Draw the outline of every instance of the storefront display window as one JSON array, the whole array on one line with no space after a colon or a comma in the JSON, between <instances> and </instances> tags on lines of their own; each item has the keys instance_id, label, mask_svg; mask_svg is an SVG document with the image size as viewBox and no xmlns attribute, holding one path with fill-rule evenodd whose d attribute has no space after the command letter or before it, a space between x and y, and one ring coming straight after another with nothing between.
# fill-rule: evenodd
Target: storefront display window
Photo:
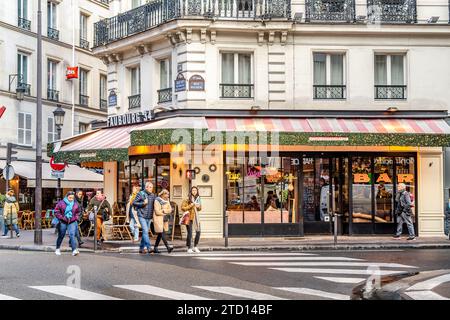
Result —
<instances>
[{"instance_id":1,"label":"storefront display window","mask_svg":"<svg viewBox=\"0 0 450 320\"><path fill-rule=\"evenodd\" d=\"M394 209L394 174L393 158L389 157L374 157L374 172L375 194L376 204L375 223L390 223L395 222L393 209Z\"/></svg>"},{"instance_id":2,"label":"storefront display window","mask_svg":"<svg viewBox=\"0 0 450 320\"><path fill-rule=\"evenodd\" d=\"M352 189L353 223L372 223L372 182L371 157L352 157Z\"/></svg>"},{"instance_id":3,"label":"storefront display window","mask_svg":"<svg viewBox=\"0 0 450 320\"><path fill-rule=\"evenodd\" d=\"M406 186L406 190L410 193L412 202L413 201L414 206L412 209L414 213L415 209L415 201L416 197L415 182L415 162L413 157L395 157L396 165L397 183L404 183ZM415 222L416 217L417 216L413 215L413 221Z\"/></svg>"},{"instance_id":4,"label":"storefront display window","mask_svg":"<svg viewBox=\"0 0 450 320\"><path fill-rule=\"evenodd\" d=\"M118 165L118 201L119 207L124 208L125 208L125 206L126 202L130 195L131 186L130 185L130 164L129 160L124 162L119 162Z\"/></svg>"}]
</instances>

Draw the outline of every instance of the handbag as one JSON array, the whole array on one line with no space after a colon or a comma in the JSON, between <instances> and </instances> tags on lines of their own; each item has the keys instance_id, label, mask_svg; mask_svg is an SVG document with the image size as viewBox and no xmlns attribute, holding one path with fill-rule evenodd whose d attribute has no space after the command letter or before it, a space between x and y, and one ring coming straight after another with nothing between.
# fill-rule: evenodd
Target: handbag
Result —
<instances>
[{"instance_id":1,"label":"handbag","mask_svg":"<svg viewBox=\"0 0 450 320\"><path fill-rule=\"evenodd\" d=\"M98 208L96 209L98 210L91 210L89 213L89 221L92 221L93 222L101 207L104 202L104 199L100 204ZM103 217L104 219L104 215L103 213ZM106 221L108 220L103 219Z\"/></svg>"},{"instance_id":2,"label":"handbag","mask_svg":"<svg viewBox=\"0 0 450 320\"><path fill-rule=\"evenodd\" d=\"M185 212L184 212L181 219L180 220L180 225L189 225L190 223L190 213L191 212L187 211Z\"/></svg>"}]
</instances>

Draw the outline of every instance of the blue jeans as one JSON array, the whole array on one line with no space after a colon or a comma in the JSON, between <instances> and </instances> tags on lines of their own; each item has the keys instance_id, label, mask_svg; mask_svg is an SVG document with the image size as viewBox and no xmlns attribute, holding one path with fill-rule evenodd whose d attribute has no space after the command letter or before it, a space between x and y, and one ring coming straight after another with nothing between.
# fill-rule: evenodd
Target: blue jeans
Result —
<instances>
[{"instance_id":1,"label":"blue jeans","mask_svg":"<svg viewBox=\"0 0 450 320\"><path fill-rule=\"evenodd\" d=\"M13 224L12 227L16 234L16 235L20 234L20 232L19 228L17 224ZM4 231L3 236L6 236L8 234L9 228L8 230L8 225L5 224L4 227Z\"/></svg>"},{"instance_id":2,"label":"blue jeans","mask_svg":"<svg viewBox=\"0 0 450 320\"><path fill-rule=\"evenodd\" d=\"M142 237L140 245L140 250L142 250L145 248L147 248L149 252L151 249L151 244L149 234L150 224L151 220L140 217L139 216L139 221L141 225L142 229Z\"/></svg>"},{"instance_id":3,"label":"blue jeans","mask_svg":"<svg viewBox=\"0 0 450 320\"><path fill-rule=\"evenodd\" d=\"M137 221L133 218L135 217L131 217L130 220L130 228L131 232L134 236L134 240L137 241L139 238L139 228L137 226Z\"/></svg>"},{"instance_id":4,"label":"blue jeans","mask_svg":"<svg viewBox=\"0 0 450 320\"><path fill-rule=\"evenodd\" d=\"M77 229L78 225L76 221L70 224L60 223L59 228L58 236L56 245L56 249L60 249L61 245L63 241L67 231L68 231L70 239L69 243L72 249L72 251L76 249L77 249L77 238L76 240Z\"/></svg>"}]
</instances>

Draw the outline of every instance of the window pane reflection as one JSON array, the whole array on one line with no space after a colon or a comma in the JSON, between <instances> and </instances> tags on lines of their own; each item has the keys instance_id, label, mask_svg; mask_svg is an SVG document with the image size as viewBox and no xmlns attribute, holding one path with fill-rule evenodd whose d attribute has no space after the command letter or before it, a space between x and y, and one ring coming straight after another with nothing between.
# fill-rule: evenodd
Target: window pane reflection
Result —
<instances>
[{"instance_id":1,"label":"window pane reflection","mask_svg":"<svg viewBox=\"0 0 450 320\"><path fill-rule=\"evenodd\" d=\"M352 157L352 199L353 209L352 213L353 219L353 223L372 223L372 195L371 190L372 186L371 157Z\"/></svg>"},{"instance_id":2,"label":"window pane reflection","mask_svg":"<svg viewBox=\"0 0 450 320\"><path fill-rule=\"evenodd\" d=\"M393 170L393 158L389 157L378 157L374 158L375 170L374 174L375 184L376 210L375 223L389 223L395 222L393 214L393 210L394 206L393 201L394 201L393 192L394 191L393 186L394 181Z\"/></svg>"}]
</instances>

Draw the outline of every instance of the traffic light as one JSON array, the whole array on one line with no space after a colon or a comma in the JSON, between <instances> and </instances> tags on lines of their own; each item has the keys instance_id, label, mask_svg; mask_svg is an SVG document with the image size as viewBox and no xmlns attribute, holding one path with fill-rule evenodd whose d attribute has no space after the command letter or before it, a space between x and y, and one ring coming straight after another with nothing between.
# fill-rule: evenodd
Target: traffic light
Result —
<instances>
[{"instance_id":1,"label":"traffic light","mask_svg":"<svg viewBox=\"0 0 450 320\"><path fill-rule=\"evenodd\" d=\"M12 161L17 160L17 157L11 157L15 154L17 154L17 151L13 150L13 147L15 147L15 145L11 143L7 143L7 164L9 165Z\"/></svg>"}]
</instances>

